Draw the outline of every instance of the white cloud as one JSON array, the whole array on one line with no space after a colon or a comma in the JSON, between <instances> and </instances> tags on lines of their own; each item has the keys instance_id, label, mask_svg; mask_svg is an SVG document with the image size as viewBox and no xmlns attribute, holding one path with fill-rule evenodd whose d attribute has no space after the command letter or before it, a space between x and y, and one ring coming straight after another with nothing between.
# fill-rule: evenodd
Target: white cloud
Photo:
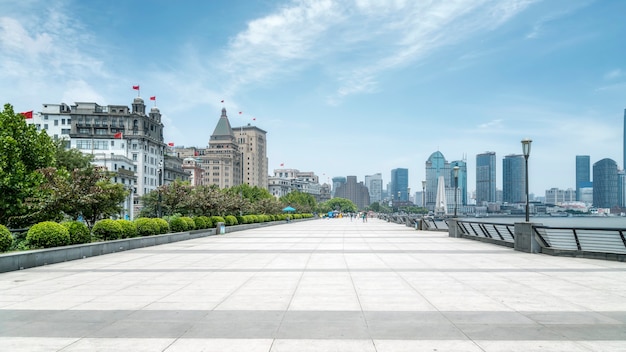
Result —
<instances>
[{"instance_id":1,"label":"white cloud","mask_svg":"<svg viewBox=\"0 0 626 352\"><path fill-rule=\"evenodd\" d=\"M623 76L624 76L624 72L620 69L615 69L608 72L604 75L604 79L607 80L612 80L620 78Z\"/></svg>"}]
</instances>

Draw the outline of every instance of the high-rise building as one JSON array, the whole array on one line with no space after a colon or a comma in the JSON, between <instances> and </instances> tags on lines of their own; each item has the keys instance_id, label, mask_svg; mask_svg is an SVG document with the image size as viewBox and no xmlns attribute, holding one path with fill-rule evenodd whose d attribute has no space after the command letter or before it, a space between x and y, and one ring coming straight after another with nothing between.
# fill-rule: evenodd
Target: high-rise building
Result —
<instances>
[{"instance_id":1,"label":"high-rise building","mask_svg":"<svg viewBox=\"0 0 626 352\"><path fill-rule=\"evenodd\" d=\"M370 203L380 202L382 199L383 182L381 173L377 173L373 175L365 175L365 184L369 191L370 195Z\"/></svg>"},{"instance_id":2,"label":"high-rise building","mask_svg":"<svg viewBox=\"0 0 626 352\"><path fill-rule=\"evenodd\" d=\"M496 194L496 152L485 152L476 156L476 205L482 205L485 203L493 203L497 201Z\"/></svg>"},{"instance_id":3,"label":"high-rise building","mask_svg":"<svg viewBox=\"0 0 626 352\"><path fill-rule=\"evenodd\" d=\"M623 134L623 163L622 165L623 169L626 169L626 108L624 111Z\"/></svg>"},{"instance_id":4,"label":"high-rise building","mask_svg":"<svg viewBox=\"0 0 626 352\"><path fill-rule=\"evenodd\" d=\"M434 212L438 186L439 176L444 176L445 187L450 187L451 183L450 176L451 178L451 172L450 164L445 159L443 155L440 151L433 152L425 163L426 186L425 188L426 208Z\"/></svg>"},{"instance_id":5,"label":"high-rise building","mask_svg":"<svg viewBox=\"0 0 626 352\"><path fill-rule=\"evenodd\" d=\"M451 173L450 177L451 181L451 186L454 187L454 172L453 170L455 166L459 166L458 179L457 177L458 185L458 190L453 190L453 198L455 191L457 194L457 199L458 205L467 205L467 163L462 160L458 160L450 162Z\"/></svg>"},{"instance_id":6,"label":"high-rise building","mask_svg":"<svg viewBox=\"0 0 626 352\"><path fill-rule=\"evenodd\" d=\"M409 198L408 189L408 169L404 168L397 168L391 170L391 189L390 196L393 201L398 201L407 202Z\"/></svg>"},{"instance_id":7,"label":"high-rise building","mask_svg":"<svg viewBox=\"0 0 626 352\"><path fill-rule=\"evenodd\" d=\"M525 160L523 155L512 154L504 157L503 162L503 203L525 203Z\"/></svg>"},{"instance_id":8,"label":"high-rise building","mask_svg":"<svg viewBox=\"0 0 626 352\"><path fill-rule=\"evenodd\" d=\"M337 176L332 178L332 195L334 198L336 190L342 185L346 183L346 177L342 176Z\"/></svg>"},{"instance_id":9,"label":"high-rise building","mask_svg":"<svg viewBox=\"0 0 626 352\"><path fill-rule=\"evenodd\" d=\"M335 197L348 199L355 203L358 209L365 209L370 203L369 192L366 186L361 182L357 182L356 176L347 176L346 183L343 184L336 190Z\"/></svg>"},{"instance_id":10,"label":"high-rise building","mask_svg":"<svg viewBox=\"0 0 626 352\"><path fill-rule=\"evenodd\" d=\"M256 186L264 189L268 189L268 164L266 140L266 136L267 132L250 124L245 125L247 126L233 127L233 131L236 136L236 141L242 154L243 162L242 174L243 183L253 187Z\"/></svg>"},{"instance_id":11,"label":"high-rise building","mask_svg":"<svg viewBox=\"0 0 626 352\"><path fill-rule=\"evenodd\" d=\"M600 208L610 208L618 205L618 171L616 162L608 157L593 164L593 206Z\"/></svg>"},{"instance_id":12,"label":"high-rise building","mask_svg":"<svg viewBox=\"0 0 626 352\"><path fill-rule=\"evenodd\" d=\"M576 200L581 202L581 194L582 194L580 190L582 186L590 181L590 155L577 155L576 158Z\"/></svg>"}]
</instances>

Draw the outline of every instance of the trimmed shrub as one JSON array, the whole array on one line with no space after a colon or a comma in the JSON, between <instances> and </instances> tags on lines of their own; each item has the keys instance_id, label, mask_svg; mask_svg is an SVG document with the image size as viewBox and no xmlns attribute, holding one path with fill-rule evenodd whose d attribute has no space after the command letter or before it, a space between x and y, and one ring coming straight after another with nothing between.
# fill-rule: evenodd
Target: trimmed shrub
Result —
<instances>
[{"instance_id":1,"label":"trimmed shrub","mask_svg":"<svg viewBox=\"0 0 626 352\"><path fill-rule=\"evenodd\" d=\"M186 231L188 227L187 223L183 218L179 217L171 217L169 223L169 228L170 228L172 232L181 232Z\"/></svg>"},{"instance_id":2,"label":"trimmed shrub","mask_svg":"<svg viewBox=\"0 0 626 352\"><path fill-rule=\"evenodd\" d=\"M33 225L28 231L26 239L30 248L48 248L68 245L70 242L70 234L66 227L58 223L50 221L46 221Z\"/></svg>"},{"instance_id":3,"label":"trimmed shrub","mask_svg":"<svg viewBox=\"0 0 626 352\"><path fill-rule=\"evenodd\" d=\"M116 220L108 219L102 219L95 223L92 229L92 233L95 239L102 241L114 240L122 238L123 231L121 226Z\"/></svg>"},{"instance_id":4,"label":"trimmed shrub","mask_svg":"<svg viewBox=\"0 0 626 352\"><path fill-rule=\"evenodd\" d=\"M207 228L206 225L206 223L203 217L199 216L197 216L193 218L193 219L195 226L196 229L203 229Z\"/></svg>"},{"instance_id":5,"label":"trimmed shrub","mask_svg":"<svg viewBox=\"0 0 626 352\"><path fill-rule=\"evenodd\" d=\"M70 236L70 240L69 245L89 243L93 240L92 239L91 233L88 227L83 222L77 221L68 221L61 223L68 231Z\"/></svg>"},{"instance_id":6,"label":"trimmed shrub","mask_svg":"<svg viewBox=\"0 0 626 352\"><path fill-rule=\"evenodd\" d=\"M235 216L231 215L227 215L224 219L225 221L225 225L230 226L236 225L238 224L237 219Z\"/></svg>"},{"instance_id":7,"label":"trimmed shrub","mask_svg":"<svg viewBox=\"0 0 626 352\"><path fill-rule=\"evenodd\" d=\"M225 219L223 217L219 216L211 216L212 227L217 227L217 223L220 222L224 222L225 224Z\"/></svg>"},{"instance_id":8,"label":"trimmed shrub","mask_svg":"<svg viewBox=\"0 0 626 352\"><path fill-rule=\"evenodd\" d=\"M0 225L0 252L4 252L8 250L11 246L13 242L13 237L7 227L3 225Z\"/></svg>"},{"instance_id":9,"label":"trimmed shrub","mask_svg":"<svg viewBox=\"0 0 626 352\"><path fill-rule=\"evenodd\" d=\"M186 222L187 226L187 231L195 230L196 228L196 226L194 220L190 217L188 217L184 216L186 217L181 217L182 220Z\"/></svg>"},{"instance_id":10,"label":"trimmed shrub","mask_svg":"<svg viewBox=\"0 0 626 352\"><path fill-rule=\"evenodd\" d=\"M159 229L159 234L165 234L169 232L170 230L169 225L167 221L161 218L153 218L153 220L156 224L158 229Z\"/></svg>"},{"instance_id":11,"label":"trimmed shrub","mask_svg":"<svg viewBox=\"0 0 626 352\"><path fill-rule=\"evenodd\" d=\"M133 221L139 236L150 236L159 234L159 228L157 224L151 218L147 218L143 217L144 218L138 218Z\"/></svg>"},{"instance_id":12,"label":"trimmed shrub","mask_svg":"<svg viewBox=\"0 0 626 352\"><path fill-rule=\"evenodd\" d=\"M128 238L137 237L138 235L137 230L135 225L132 221L123 219L119 219L115 221L121 226L122 230L122 237L120 238Z\"/></svg>"},{"instance_id":13,"label":"trimmed shrub","mask_svg":"<svg viewBox=\"0 0 626 352\"><path fill-rule=\"evenodd\" d=\"M207 216L200 216L204 221L206 225L205 226L206 230L207 229L215 227L213 225L212 219Z\"/></svg>"},{"instance_id":14,"label":"trimmed shrub","mask_svg":"<svg viewBox=\"0 0 626 352\"><path fill-rule=\"evenodd\" d=\"M244 224L246 223L244 219L244 216L236 216L237 222L237 224Z\"/></svg>"}]
</instances>

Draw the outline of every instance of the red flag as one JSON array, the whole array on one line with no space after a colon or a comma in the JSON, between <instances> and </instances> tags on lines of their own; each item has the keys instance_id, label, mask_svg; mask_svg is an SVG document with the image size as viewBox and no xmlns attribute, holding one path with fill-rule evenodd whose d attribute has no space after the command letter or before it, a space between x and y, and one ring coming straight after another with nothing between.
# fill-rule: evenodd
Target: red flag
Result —
<instances>
[{"instance_id":1,"label":"red flag","mask_svg":"<svg viewBox=\"0 0 626 352\"><path fill-rule=\"evenodd\" d=\"M221 103L224 103L224 100L221 100Z\"/></svg>"},{"instance_id":2,"label":"red flag","mask_svg":"<svg viewBox=\"0 0 626 352\"><path fill-rule=\"evenodd\" d=\"M241 110L239 113L240 114L242 114Z\"/></svg>"},{"instance_id":3,"label":"red flag","mask_svg":"<svg viewBox=\"0 0 626 352\"><path fill-rule=\"evenodd\" d=\"M156 96L151 96L149 99L153 101L157 100L156 99Z\"/></svg>"},{"instance_id":4,"label":"red flag","mask_svg":"<svg viewBox=\"0 0 626 352\"><path fill-rule=\"evenodd\" d=\"M284 163L281 163L280 165L281 167L284 166Z\"/></svg>"},{"instance_id":5,"label":"red flag","mask_svg":"<svg viewBox=\"0 0 626 352\"><path fill-rule=\"evenodd\" d=\"M119 133L115 133L114 136L115 139L122 139L123 137L123 133L121 132L117 132Z\"/></svg>"},{"instance_id":6,"label":"red flag","mask_svg":"<svg viewBox=\"0 0 626 352\"><path fill-rule=\"evenodd\" d=\"M140 86L139 85L136 85L132 86L132 89L135 90L139 90L140 88Z\"/></svg>"},{"instance_id":7,"label":"red flag","mask_svg":"<svg viewBox=\"0 0 626 352\"><path fill-rule=\"evenodd\" d=\"M254 121L256 121L256 118L251 119Z\"/></svg>"},{"instance_id":8,"label":"red flag","mask_svg":"<svg viewBox=\"0 0 626 352\"><path fill-rule=\"evenodd\" d=\"M200 153L196 150L195 152L194 150L194 156L198 156L199 154Z\"/></svg>"},{"instance_id":9,"label":"red flag","mask_svg":"<svg viewBox=\"0 0 626 352\"><path fill-rule=\"evenodd\" d=\"M29 119L33 118L33 111L31 110L32 111L23 112L19 113L25 117L23 118Z\"/></svg>"},{"instance_id":10,"label":"red flag","mask_svg":"<svg viewBox=\"0 0 626 352\"><path fill-rule=\"evenodd\" d=\"M173 147L175 144L173 142L169 142L168 145L168 146Z\"/></svg>"}]
</instances>

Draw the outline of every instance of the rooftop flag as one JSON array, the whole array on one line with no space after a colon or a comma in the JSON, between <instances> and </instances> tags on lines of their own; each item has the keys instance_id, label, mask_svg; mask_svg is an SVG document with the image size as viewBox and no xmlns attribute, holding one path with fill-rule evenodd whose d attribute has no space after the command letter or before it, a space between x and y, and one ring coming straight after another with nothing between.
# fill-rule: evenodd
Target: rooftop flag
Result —
<instances>
[{"instance_id":1,"label":"rooftop flag","mask_svg":"<svg viewBox=\"0 0 626 352\"><path fill-rule=\"evenodd\" d=\"M168 146L173 147L174 147L175 143L174 145L174 142L170 142L169 141Z\"/></svg>"},{"instance_id":2,"label":"rooftop flag","mask_svg":"<svg viewBox=\"0 0 626 352\"><path fill-rule=\"evenodd\" d=\"M156 96L151 96L149 99L153 101L156 101Z\"/></svg>"},{"instance_id":3,"label":"rooftop flag","mask_svg":"<svg viewBox=\"0 0 626 352\"><path fill-rule=\"evenodd\" d=\"M121 139L123 138L123 134L122 132L118 132L114 134L114 138L117 139Z\"/></svg>"},{"instance_id":4,"label":"rooftop flag","mask_svg":"<svg viewBox=\"0 0 626 352\"><path fill-rule=\"evenodd\" d=\"M140 90L140 86L139 85L135 85L131 87L133 88L131 89L136 90Z\"/></svg>"},{"instance_id":5,"label":"rooftop flag","mask_svg":"<svg viewBox=\"0 0 626 352\"><path fill-rule=\"evenodd\" d=\"M221 103L224 103L224 100L221 100Z\"/></svg>"},{"instance_id":6,"label":"rooftop flag","mask_svg":"<svg viewBox=\"0 0 626 352\"><path fill-rule=\"evenodd\" d=\"M31 110L32 111L23 112L19 113L25 117L23 118L29 119L33 118L33 111Z\"/></svg>"}]
</instances>

